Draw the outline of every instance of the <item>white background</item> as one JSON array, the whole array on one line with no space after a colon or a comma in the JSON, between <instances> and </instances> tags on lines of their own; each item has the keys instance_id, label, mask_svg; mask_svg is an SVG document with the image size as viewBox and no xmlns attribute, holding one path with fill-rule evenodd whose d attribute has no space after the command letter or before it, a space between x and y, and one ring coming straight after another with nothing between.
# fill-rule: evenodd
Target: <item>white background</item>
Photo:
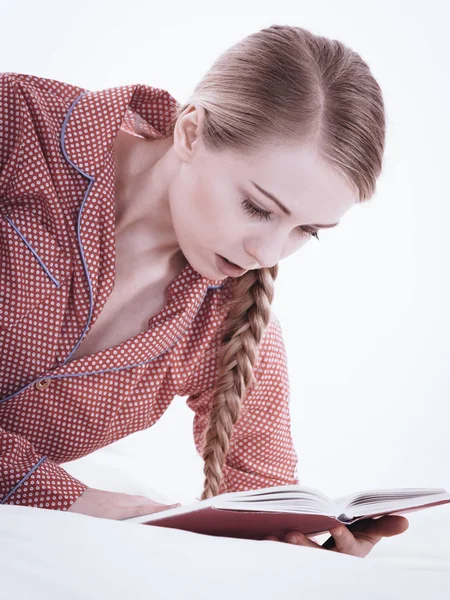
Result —
<instances>
[{"instance_id":1,"label":"white background","mask_svg":"<svg viewBox=\"0 0 450 600\"><path fill-rule=\"evenodd\" d=\"M282 325L289 363L293 433L299 458L299 476L303 484L318 488L332 496L379 487L443 487L450 491L450 351L449 236L450 212L449 175L450 101L448 29L449 15L445 0L388 2L340 1L228 1L220 7L210 2L79 2L3 3L0 71L27 73L63 81L92 90L137 83L166 89L180 102L185 102L196 84L221 52L248 34L275 23L300 26L341 41L359 53L368 64L383 90L387 114L387 141L383 172L370 202L353 208L336 229L320 231L321 242L313 240L280 264L273 307ZM203 487L203 462L196 452L192 436L193 414L179 396L157 424L65 467L92 487L149 495L173 502L199 497Z\"/></svg>"}]
</instances>

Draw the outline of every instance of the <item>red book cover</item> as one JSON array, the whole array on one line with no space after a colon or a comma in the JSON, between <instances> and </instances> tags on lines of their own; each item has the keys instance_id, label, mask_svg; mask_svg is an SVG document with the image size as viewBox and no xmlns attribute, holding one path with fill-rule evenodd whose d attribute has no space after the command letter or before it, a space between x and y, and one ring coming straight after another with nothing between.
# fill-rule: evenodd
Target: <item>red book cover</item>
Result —
<instances>
[{"instance_id":1,"label":"red book cover","mask_svg":"<svg viewBox=\"0 0 450 600\"><path fill-rule=\"evenodd\" d=\"M444 490L435 491L436 499L426 493L432 490L425 490L422 497L395 497L396 506L388 508L380 506L377 510L365 510L364 501L360 505L352 503L348 507L348 512L354 517L345 515L345 509L337 517L332 514L332 503L326 510L318 497L316 514L309 507L308 511L275 509L277 501L273 501L275 494L270 496L271 501L258 500L261 506L264 501L265 510L258 510L251 496L254 492L249 492L250 496L248 500L249 509L237 508L233 510L233 506L243 506L244 493L239 493L240 501L232 502L233 493L220 496L193 504L174 508L153 514L130 518L124 521L179 529L209 535L260 540L269 535L281 536L284 532L296 530L306 534L318 534L325 533L340 524L349 524L365 518L372 518L390 514L403 514L450 502L450 495ZM289 494L288 502L292 502L293 495ZM213 506L215 501L219 506ZM273 504L274 510L269 510Z\"/></svg>"}]
</instances>

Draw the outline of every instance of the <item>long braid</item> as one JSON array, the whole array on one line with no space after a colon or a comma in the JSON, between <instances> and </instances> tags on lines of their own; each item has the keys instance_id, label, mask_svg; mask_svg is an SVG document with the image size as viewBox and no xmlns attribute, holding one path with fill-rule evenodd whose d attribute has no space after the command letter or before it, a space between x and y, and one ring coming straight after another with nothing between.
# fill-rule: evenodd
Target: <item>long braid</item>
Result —
<instances>
[{"instance_id":1,"label":"long braid","mask_svg":"<svg viewBox=\"0 0 450 600\"><path fill-rule=\"evenodd\" d=\"M202 500L218 495L222 481L222 472L232 436L234 426L240 417L242 401L248 388L254 381L253 368L258 358L258 347L270 319L271 305L274 295L274 282L278 273L278 263L273 267L249 271L234 282L229 312L225 321L219 359L220 368L212 402L209 424L205 432L203 455L205 480Z\"/></svg>"}]
</instances>

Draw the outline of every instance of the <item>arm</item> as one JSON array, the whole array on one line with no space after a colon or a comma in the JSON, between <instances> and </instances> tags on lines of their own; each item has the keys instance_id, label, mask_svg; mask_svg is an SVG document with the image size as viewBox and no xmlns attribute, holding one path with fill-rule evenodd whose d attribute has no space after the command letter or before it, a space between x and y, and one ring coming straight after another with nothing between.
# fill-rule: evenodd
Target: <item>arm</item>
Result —
<instances>
[{"instance_id":1,"label":"arm","mask_svg":"<svg viewBox=\"0 0 450 600\"><path fill-rule=\"evenodd\" d=\"M71 476L60 466L35 450L27 439L20 435L13 434L0 427L0 504L18 505L66 511L88 487L77 479Z\"/></svg>"},{"instance_id":2,"label":"arm","mask_svg":"<svg viewBox=\"0 0 450 600\"><path fill-rule=\"evenodd\" d=\"M24 120L30 116L23 114L23 105L18 89L18 79L16 73L0 73L0 237L2 248L0 259L0 297L7 290L12 294L11 289L15 280L15 268L29 268L28 275L34 287L26 286L14 303L0 304L0 326L9 327L24 314L48 292L49 281L44 270L7 219L8 211L14 201L7 195L7 189L20 158L20 145ZM72 476L57 464L36 451L27 439L0 427L0 504L14 504L61 510L65 511L88 487ZM57 244L43 226L31 220L33 216L24 211L23 221L19 222L20 230L28 240L28 232L35 232L36 241L32 240L32 244L40 258L58 277L61 261Z\"/></svg>"},{"instance_id":3,"label":"arm","mask_svg":"<svg viewBox=\"0 0 450 600\"><path fill-rule=\"evenodd\" d=\"M290 391L286 353L280 323L274 314L260 343L258 363L254 366L255 382L248 389L242 405L241 416L234 428L224 470L224 478L220 489L221 493L300 483L297 477L297 467L298 459L292 437L289 404ZM216 353L210 352L202 364L202 373L196 380L203 382L204 390L195 392L191 389L187 404L195 413L193 429L195 443L198 453L202 456L202 436L208 424L209 409L211 405L214 383L213 377L206 378L204 373L216 373Z\"/></svg>"},{"instance_id":4,"label":"arm","mask_svg":"<svg viewBox=\"0 0 450 600\"><path fill-rule=\"evenodd\" d=\"M17 102L16 81L13 73L0 73L0 123L1 127L0 160L0 195L5 191L10 178L14 170L14 166L18 156L18 148L20 140L21 112Z\"/></svg>"}]
</instances>

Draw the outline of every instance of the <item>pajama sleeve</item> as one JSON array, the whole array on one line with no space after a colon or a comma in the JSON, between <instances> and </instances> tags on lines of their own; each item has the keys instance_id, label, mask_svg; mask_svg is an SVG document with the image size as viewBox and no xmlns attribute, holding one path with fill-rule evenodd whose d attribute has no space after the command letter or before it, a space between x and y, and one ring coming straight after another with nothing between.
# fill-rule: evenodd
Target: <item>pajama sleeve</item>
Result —
<instances>
[{"instance_id":1,"label":"pajama sleeve","mask_svg":"<svg viewBox=\"0 0 450 600\"><path fill-rule=\"evenodd\" d=\"M0 427L0 504L18 505L66 511L87 488L87 486L71 475L56 463L35 451L29 441L21 435L11 433Z\"/></svg>"},{"instance_id":2,"label":"pajama sleeve","mask_svg":"<svg viewBox=\"0 0 450 600\"><path fill-rule=\"evenodd\" d=\"M298 484L297 471L298 458L292 437L289 406L290 390L286 352L280 323L273 313L260 344L258 361L254 366L255 382L250 385L243 400L240 419L235 425L223 473L223 478L219 493L260 489L267 487ZM200 377L196 380L197 386L205 389L190 394L186 404L194 411L193 433L197 451L202 457L203 445L203 436L208 423L215 379L218 372L217 353L210 353L203 361Z\"/></svg>"},{"instance_id":3,"label":"pajama sleeve","mask_svg":"<svg viewBox=\"0 0 450 600\"><path fill-rule=\"evenodd\" d=\"M0 73L0 195L4 192L11 177L14 171L16 163L19 159L20 125L21 121L20 110L17 104L16 83L12 73Z\"/></svg>"},{"instance_id":4,"label":"pajama sleeve","mask_svg":"<svg viewBox=\"0 0 450 600\"><path fill-rule=\"evenodd\" d=\"M0 427L0 504L10 504L46 508L65 511L87 489L86 485L70 475L60 466L35 450L30 442L24 437ZM20 144L22 135L21 131L23 118L21 104L18 100L17 83L15 73L0 73L0 216L7 209L9 200L6 194L9 183L21 158ZM6 239L1 236L0 269L0 282L2 292L12 279L7 268L11 263L7 250ZM7 314L11 319L20 312L20 306L8 306ZM0 235L2 231L2 225L7 228L7 223L0 218ZM8 319L3 309L0 321ZM26 309L26 302L22 308Z\"/></svg>"}]
</instances>

